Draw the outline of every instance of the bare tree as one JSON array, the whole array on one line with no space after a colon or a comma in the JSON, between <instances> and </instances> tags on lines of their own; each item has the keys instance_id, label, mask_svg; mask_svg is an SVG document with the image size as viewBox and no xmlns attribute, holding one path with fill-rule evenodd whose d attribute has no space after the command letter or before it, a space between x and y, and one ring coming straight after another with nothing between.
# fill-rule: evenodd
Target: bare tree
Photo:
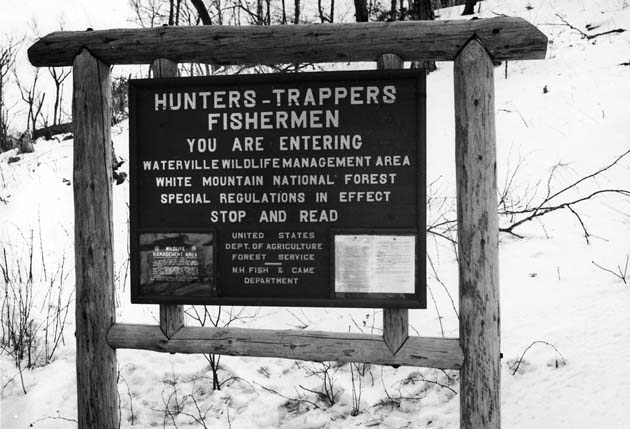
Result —
<instances>
[{"instance_id":1,"label":"bare tree","mask_svg":"<svg viewBox=\"0 0 630 429\"><path fill-rule=\"evenodd\" d=\"M55 97L53 115L53 121L52 125L58 125L61 120L61 113L62 109L61 106L63 98L63 84L66 79L70 74L72 70L61 68L51 67L47 69L53 79L55 86Z\"/></svg>"},{"instance_id":2,"label":"bare tree","mask_svg":"<svg viewBox=\"0 0 630 429\"><path fill-rule=\"evenodd\" d=\"M367 0L354 0L355 10L355 14L356 22L367 22L369 18L367 2Z\"/></svg>"},{"instance_id":3,"label":"bare tree","mask_svg":"<svg viewBox=\"0 0 630 429\"><path fill-rule=\"evenodd\" d=\"M434 6L431 0L410 0L409 15L410 19L415 20L434 20Z\"/></svg>"},{"instance_id":4,"label":"bare tree","mask_svg":"<svg viewBox=\"0 0 630 429\"><path fill-rule=\"evenodd\" d=\"M165 3L161 0L129 0L129 4L134 12L136 22L142 26L142 27L149 28L164 24L168 22L168 11L164 10Z\"/></svg>"},{"instance_id":5,"label":"bare tree","mask_svg":"<svg viewBox=\"0 0 630 429\"><path fill-rule=\"evenodd\" d=\"M334 0L330 0L330 11L328 15L326 13L322 4L322 0L318 0L318 11L321 23L333 23L334 21L334 10L335 2Z\"/></svg>"},{"instance_id":6,"label":"bare tree","mask_svg":"<svg viewBox=\"0 0 630 429\"><path fill-rule=\"evenodd\" d=\"M204 25L212 25L212 20L208 11L208 10L202 0L191 0L191 2L197 12L197 13L203 24Z\"/></svg>"},{"instance_id":7,"label":"bare tree","mask_svg":"<svg viewBox=\"0 0 630 429\"><path fill-rule=\"evenodd\" d=\"M42 93L37 90L37 84L39 76L39 69L35 68L34 76L31 85L27 88L23 87L18 76L14 73L16 82L22 99L28 105L28 109L26 129L32 133L36 128L37 122L40 116L46 94Z\"/></svg>"},{"instance_id":8,"label":"bare tree","mask_svg":"<svg viewBox=\"0 0 630 429\"><path fill-rule=\"evenodd\" d=\"M464 10L462 14L463 15L470 15L474 14L474 8L477 2L477 0L466 0Z\"/></svg>"},{"instance_id":9,"label":"bare tree","mask_svg":"<svg viewBox=\"0 0 630 429\"><path fill-rule=\"evenodd\" d=\"M254 310L250 312L244 307L230 307L218 306L215 312L211 307L205 306L190 306L184 313L202 327L208 326L226 328L233 324L242 322L247 319L255 319L258 315L258 310ZM215 354L202 354L209 364L213 377L213 390L220 390L223 385L231 378L221 381L219 377L221 355Z\"/></svg>"},{"instance_id":10,"label":"bare tree","mask_svg":"<svg viewBox=\"0 0 630 429\"><path fill-rule=\"evenodd\" d=\"M286 4L286 0L281 0L281 7L282 15L281 24L287 24Z\"/></svg>"},{"instance_id":11,"label":"bare tree","mask_svg":"<svg viewBox=\"0 0 630 429\"><path fill-rule=\"evenodd\" d=\"M245 24L258 25L285 24L289 22L298 23L306 21L303 16L302 4L301 0L294 0L294 17L288 16L286 0L276 1L266 0L147 0L129 0L135 15L135 21L144 27L159 25L172 22L176 25L232 25L237 26ZM238 74L246 70L256 72L268 72L272 70L281 72L296 71L313 66L309 64L289 64L258 66L218 66L210 64L192 63L180 63L179 67L180 73L185 76L198 76L223 73ZM329 0L330 10L323 0L318 1L321 22L333 22L334 18L335 0Z\"/></svg>"},{"instance_id":12,"label":"bare tree","mask_svg":"<svg viewBox=\"0 0 630 429\"><path fill-rule=\"evenodd\" d=\"M261 0L257 0L256 5L256 24L259 25L264 25L265 23L263 9L263 1Z\"/></svg>"},{"instance_id":13,"label":"bare tree","mask_svg":"<svg viewBox=\"0 0 630 429\"><path fill-rule=\"evenodd\" d=\"M170 26L174 25L175 19L175 4L174 0L169 0L169 16L168 25Z\"/></svg>"},{"instance_id":14,"label":"bare tree","mask_svg":"<svg viewBox=\"0 0 630 429\"><path fill-rule=\"evenodd\" d=\"M71 68L61 68L49 67L48 69L49 73L53 80L55 85L55 98L53 110L53 121L52 125L55 126L59 124L61 120L62 107L61 106L63 98L63 84L71 72ZM33 18L30 24L31 30L36 37L41 37L41 32L40 32L37 20ZM65 25L65 19L62 14L58 19L58 30L63 32ZM35 130L33 127L33 133Z\"/></svg>"},{"instance_id":15,"label":"bare tree","mask_svg":"<svg viewBox=\"0 0 630 429\"><path fill-rule=\"evenodd\" d=\"M206 25L213 25L211 8L206 6L202 0L167 0L129 0L129 4L134 14L134 21L143 27L148 28L163 25L199 25L200 23ZM213 0L209 5L221 4L221 0Z\"/></svg>"},{"instance_id":16,"label":"bare tree","mask_svg":"<svg viewBox=\"0 0 630 429\"><path fill-rule=\"evenodd\" d=\"M174 21L173 25L179 25L180 12L181 8L181 0L178 0L176 1Z\"/></svg>"},{"instance_id":17,"label":"bare tree","mask_svg":"<svg viewBox=\"0 0 630 429\"><path fill-rule=\"evenodd\" d=\"M300 0L294 0L295 11L294 12L294 24L299 24L300 20L301 10L301 4Z\"/></svg>"},{"instance_id":18,"label":"bare tree","mask_svg":"<svg viewBox=\"0 0 630 429\"><path fill-rule=\"evenodd\" d=\"M0 41L0 152L11 149L8 139L8 115L4 100L4 89L7 82L7 78L15 63L17 52L21 43L21 40L15 40L9 37L8 39Z\"/></svg>"}]
</instances>

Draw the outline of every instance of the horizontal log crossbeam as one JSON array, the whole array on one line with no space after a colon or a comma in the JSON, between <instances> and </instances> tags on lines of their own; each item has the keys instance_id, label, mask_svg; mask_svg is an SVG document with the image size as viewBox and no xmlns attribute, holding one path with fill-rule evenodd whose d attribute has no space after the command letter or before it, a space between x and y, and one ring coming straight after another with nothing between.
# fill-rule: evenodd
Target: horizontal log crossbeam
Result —
<instances>
[{"instance_id":1,"label":"horizontal log crossbeam","mask_svg":"<svg viewBox=\"0 0 630 429\"><path fill-rule=\"evenodd\" d=\"M238 65L367 61L375 61L382 53L393 53L406 60L452 61L471 38L478 38L494 60L512 60L543 59L546 53L547 37L534 26L522 18L502 17L486 19L462 20L289 25L257 26L184 26L137 29L117 29L94 31L72 31L54 32L42 38L29 48L28 55L33 66L71 66L74 58L82 49L87 49L94 56L106 64L150 64L157 58L164 58L177 62L196 62L220 65Z\"/></svg>"},{"instance_id":2,"label":"horizontal log crossbeam","mask_svg":"<svg viewBox=\"0 0 630 429\"><path fill-rule=\"evenodd\" d=\"M458 338L409 337L395 354L390 351L382 337L377 335L294 330L274 330L239 328L182 327L168 339L159 326L128 324L114 324L108 332L107 341L112 348L141 349L170 353L213 353L225 355L267 357L314 361L329 361L367 363L398 366L417 366L444 369L461 369L463 362L463 355Z\"/></svg>"}]
</instances>

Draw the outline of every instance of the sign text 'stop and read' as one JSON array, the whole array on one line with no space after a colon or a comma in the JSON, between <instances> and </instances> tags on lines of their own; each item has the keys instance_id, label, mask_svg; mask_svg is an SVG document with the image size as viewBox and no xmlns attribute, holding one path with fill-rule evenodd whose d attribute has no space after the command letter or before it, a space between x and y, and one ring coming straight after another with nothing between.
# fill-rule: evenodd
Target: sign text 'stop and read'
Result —
<instances>
[{"instance_id":1,"label":"sign text 'stop and read'","mask_svg":"<svg viewBox=\"0 0 630 429\"><path fill-rule=\"evenodd\" d=\"M425 75L417 71L366 72L140 80L130 82L131 139L132 301L139 302L204 303L319 306L390 306L421 307L425 306L424 279Z\"/></svg>"}]
</instances>

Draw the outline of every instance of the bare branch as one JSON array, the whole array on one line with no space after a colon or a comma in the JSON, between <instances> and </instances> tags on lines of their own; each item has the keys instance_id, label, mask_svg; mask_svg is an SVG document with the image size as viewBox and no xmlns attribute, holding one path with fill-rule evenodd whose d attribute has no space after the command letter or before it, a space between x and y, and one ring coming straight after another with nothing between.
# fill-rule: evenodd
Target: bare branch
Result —
<instances>
[{"instance_id":1,"label":"bare branch","mask_svg":"<svg viewBox=\"0 0 630 429\"><path fill-rule=\"evenodd\" d=\"M282 394L276 390L273 389L269 387L267 387L256 382L252 382L267 391L283 398L291 402L298 403L304 403L312 406L316 409L320 408L315 402L308 400L303 397L299 395L298 394L298 398L292 398Z\"/></svg>"},{"instance_id":2,"label":"bare branch","mask_svg":"<svg viewBox=\"0 0 630 429\"><path fill-rule=\"evenodd\" d=\"M403 385L419 381L431 384L433 384L442 388L450 390L450 391L455 394L459 393L449 386L439 382L436 378L436 380L427 379L420 371L414 373L410 376L400 382L402 386Z\"/></svg>"},{"instance_id":3,"label":"bare branch","mask_svg":"<svg viewBox=\"0 0 630 429\"><path fill-rule=\"evenodd\" d=\"M578 220L584 232L584 236L587 244L590 244L589 237L590 235L587 230L579 214L569 205L567 207L575 216Z\"/></svg>"},{"instance_id":4,"label":"bare branch","mask_svg":"<svg viewBox=\"0 0 630 429\"><path fill-rule=\"evenodd\" d=\"M563 364L566 365L566 361L562 355L556 347L552 344L546 341L540 340L536 340L531 343L522 353L520 357L517 361L515 366L512 370L512 375L516 374L519 368L522 363L526 353L536 344L543 344L553 348L562 361Z\"/></svg>"},{"instance_id":5,"label":"bare branch","mask_svg":"<svg viewBox=\"0 0 630 429\"><path fill-rule=\"evenodd\" d=\"M587 243L590 236L582 219L575 209L575 206L594 197L604 194L618 194L626 197L630 197L630 191L625 189L602 189L594 191L587 195L573 200L555 204L551 204L552 200L564 194L570 190L576 189L581 184L590 179L595 179L600 175L619 163L624 158L630 154L629 149L607 165L575 181L554 193L551 192L551 182L560 164L554 165L547 181L546 194L537 205L525 204L522 208L514 209L508 209L504 208L499 210L500 215L516 216L525 215L525 216L505 227L499 228L500 232L505 232L517 236L513 230L523 224L555 211L562 209L567 209L577 217L584 232Z\"/></svg>"},{"instance_id":6,"label":"bare branch","mask_svg":"<svg viewBox=\"0 0 630 429\"><path fill-rule=\"evenodd\" d=\"M624 284L627 284L627 280L626 276L627 276L628 265L630 260L630 255L626 255L626 260L624 269L622 270L620 265L617 266L618 272L618 273L608 268L604 267L600 265L594 261L592 261L592 264L604 271L611 273L614 276L622 280Z\"/></svg>"},{"instance_id":7,"label":"bare branch","mask_svg":"<svg viewBox=\"0 0 630 429\"><path fill-rule=\"evenodd\" d=\"M581 183L598 175L606 171L618 163L618 162L629 154L630 154L630 149L629 149L618 157L613 162L589 175L585 176L568 186L557 192L547 199L550 200L570 189L575 187Z\"/></svg>"},{"instance_id":8,"label":"bare branch","mask_svg":"<svg viewBox=\"0 0 630 429\"><path fill-rule=\"evenodd\" d=\"M459 318L459 314L456 306L455 305L453 298L448 289L444 283L440 278L438 274L432 259L427 253L427 259L432 270L435 279L443 288L449 298L453 310L456 316Z\"/></svg>"},{"instance_id":9,"label":"bare branch","mask_svg":"<svg viewBox=\"0 0 630 429\"><path fill-rule=\"evenodd\" d=\"M212 21L207 9L202 0L190 0L193 6L194 6L203 25L212 25Z\"/></svg>"},{"instance_id":10,"label":"bare branch","mask_svg":"<svg viewBox=\"0 0 630 429\"><path fill-rule=\"evenodd\" d=\"M47 416L49 417L44 417L37 420L29 424L29 427L33 427L38 423L48 420L59 420L71 422L75 423L79 423L76 419L68 418L60 416Z\"/></svg>"},{"instance_id":11,"label":"bare branch","mask_svg":"<svg viewBox=\"0 0 630 429\"><path fill-rule=\"evenodd\" d=\"M580 29L574 26L567 21L560 15L556 12L556 16L561 20L563 24L576 31L579 32L582 37L588 40L591 40L597 37L604 36L602 35L621 33L625 32L626 30L622 28L614 29L594 34L588 34L584 32ZM551 25L550 23L546 25Z\"/></svg>"}]
</instances>

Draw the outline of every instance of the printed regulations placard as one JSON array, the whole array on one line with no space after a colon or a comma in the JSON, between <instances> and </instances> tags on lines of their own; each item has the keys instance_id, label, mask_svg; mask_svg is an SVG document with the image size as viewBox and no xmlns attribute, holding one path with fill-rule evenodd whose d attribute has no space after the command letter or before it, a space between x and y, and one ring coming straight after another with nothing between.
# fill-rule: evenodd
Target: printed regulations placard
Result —
<instances>
[{"instance_id":1,"label":"printed regulations placard","mask_svg":"<svg viewBox=\"0 0 630 429\"><path fill-rule=\"evenodd\" d=\"M314 73L130 80L130 155L131 285L132 303L145 303L426 308L425 277L425 76L421 70Z\"/></svg>"}]
</instances>

